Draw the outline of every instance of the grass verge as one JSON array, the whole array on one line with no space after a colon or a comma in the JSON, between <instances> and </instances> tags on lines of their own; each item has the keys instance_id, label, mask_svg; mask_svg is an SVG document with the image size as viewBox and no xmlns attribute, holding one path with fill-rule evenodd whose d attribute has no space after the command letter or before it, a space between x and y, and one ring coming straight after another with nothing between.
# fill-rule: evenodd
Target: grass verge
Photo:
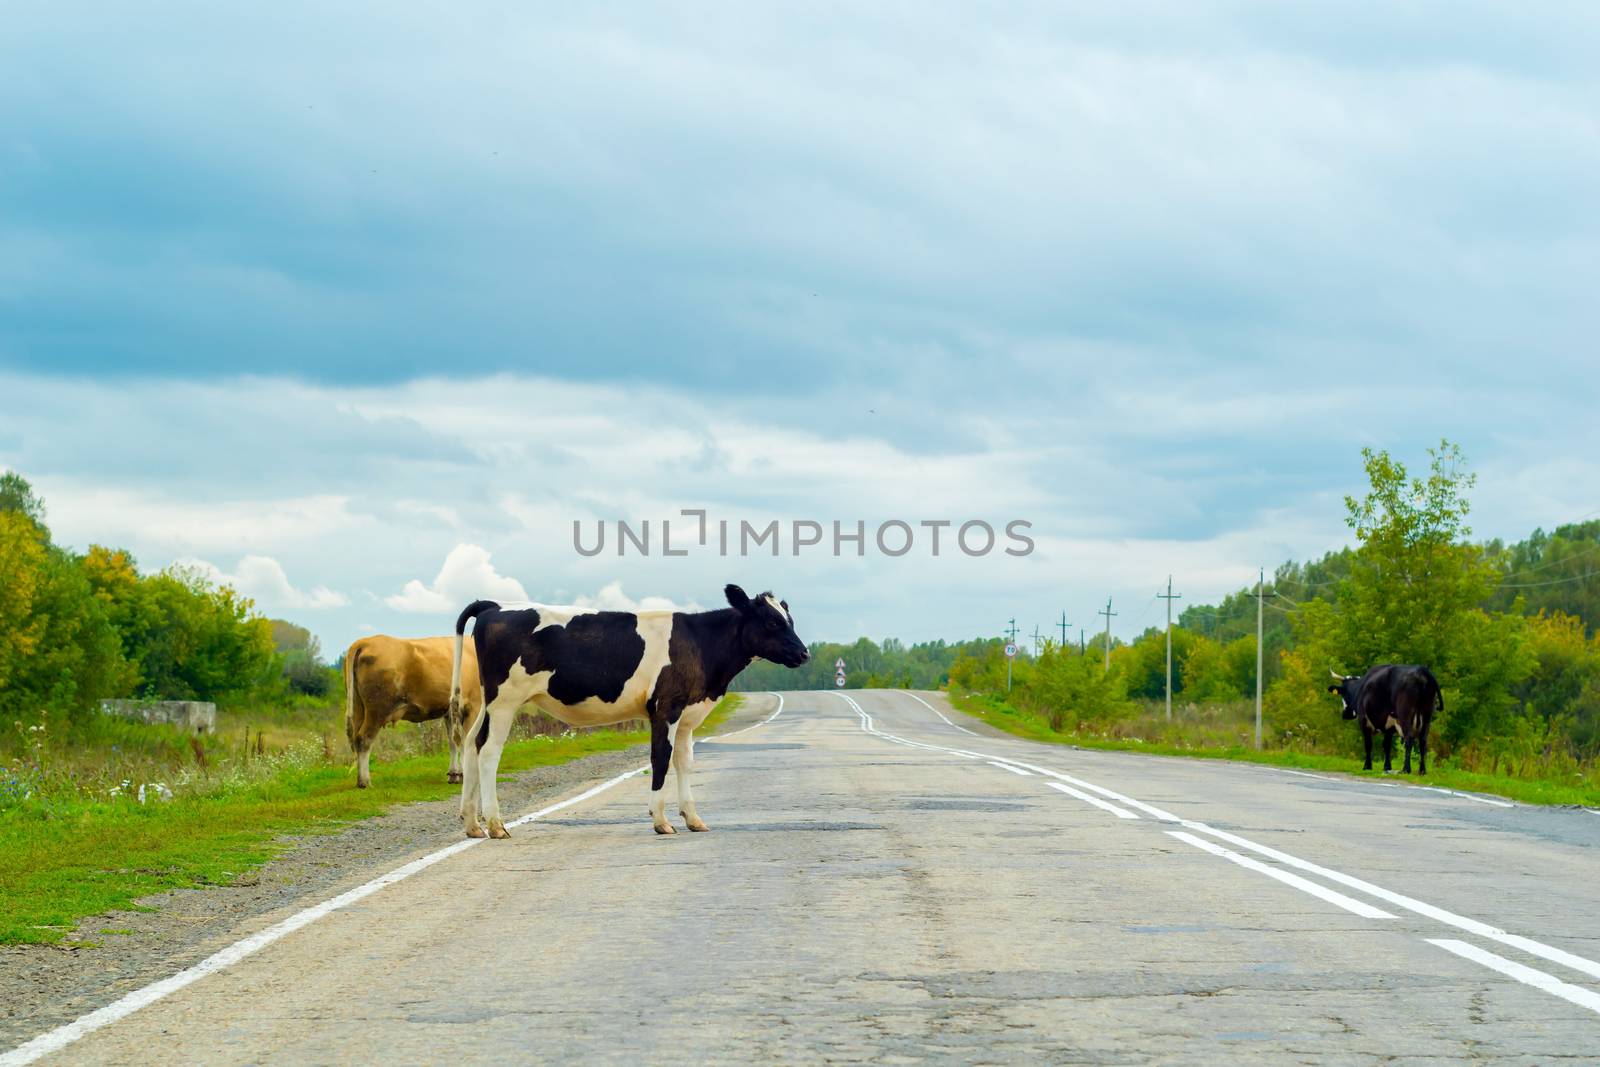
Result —
<instances>
[{"instance_id":1,"label":"grass verge","mask_svg":"<svg viewBox=\"0 0 1600 1067\"><path fill-rule=\"evenodd\" d=\"M954 707L1002 731L1031 740L1094 749L1137 752L1146 754L1208 759L1222 759L1349 774L1356 777L1386 779L1381 770L1364 771L1360 760L1342 756L1283 750L1261 750L1237 745L1221 746L1148 742L1138 738L1101 736L1075 731L1056 731L1041 717L1016 708L995 697L951 689L949 696ZM1470 771L1453 766L1447 761L1432 761L1426 778L1399 776L1412 783L1496 795L1531 804L1600 807L1600 789L1587 780L1573 783L1543 778L1521 778ZM1394 764L1400 766L1401 756L1398 746Z\"/></svg>"},{"instance_id":2,"label":"grass verge","mask_svg":"<svg viewBox=\"0 0 1600 1067\"><path fill-rule=\"evenodd\" d=\"M115 909L138 908L138 898L173 888L231 885L260 867L284 847L282 834L331 833L351 821L381 814L396 804L449 798L461 788L444 782L442 753L427 753L384 762L368 790L357 790L347 761L284 765L275 775L224 792L178 796L169 802L140 804L130 797L99 799L53 799L50 803L15 807L0 813L0 943L65 944L89 948L96 942L74 938L79 920ZM502 776L646 742L648 731L598 731L511 740L501 755ZM700 731L711 732L738 708L742 698L732 694L715 709Z\"/></svg>"}]
</instances>

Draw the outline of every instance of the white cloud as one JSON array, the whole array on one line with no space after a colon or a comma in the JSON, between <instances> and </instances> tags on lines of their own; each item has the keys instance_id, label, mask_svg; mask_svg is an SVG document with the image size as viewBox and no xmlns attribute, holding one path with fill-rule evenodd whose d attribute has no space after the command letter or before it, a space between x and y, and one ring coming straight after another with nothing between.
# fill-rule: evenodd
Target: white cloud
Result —
<instances>
[{"instance_id":1,"label":"white cloud","mask_svg":"<svg viewBox=\"0 0 1600 1067\"><path fill-rule=\"evenodd\" d=\"M304 592L291 584L282 565L272 557L257 555L243 556L232 573L226 572L206 560L194 559L177 561L199 569L215 582L231 586L240 593L251 598L262 610L324 610L348 606L350 600L346 595L321 585Z\"/></svg>"},{"instance_id":2,"label":"white cloud","mask_svg":"<svg viewBox=\"0 0 1600 1067\"><path fill-rule=\"evenodd\" d=\"M577 596L573 602L576 606L604 610L631 612L664 610L669 611L701 611L699 604L692 602L681 606L668 598L657 596L646 596L639 600L632 599L623 592L620 581L613 581L602 587L595 596Z\"/></svg>"},{"instance_id":3,"label":"white cloud","mask_svg":"<svg viewBox=\"0 0 1600 1067\"><path fill-rule=\"evenodd\" d=\"M349 387L265 379L181 383L109 382L0 373L0 461L30 478L42 493L58 543L128 547L148 570L182 559L215 560L267 610L313 626L326 649L344 647L368 625L386 633L419 632L419 620L444 621L478 596L619 608L719 604L727 581L788 598L805 638L953 638L992 631L1007 618L1088 621L1114 595L1114 632L1125 636L1156 616L1150 599L1170 571L1187 604L1210 599L1252 581L1256 566L1312 557L1349 542L1340 496L1360 489L1359 445L1387 448L1416 468L1441 434L1461 439L1481 476L1473 525L1480 536L1516 537L1591 513L1600 499L1599 437L1577 390L1493 390L1494 423L1462 422L1459 412L1490 409L1488 385L1441 382L1438 402L1420 403L1410 387L1308 386L1301 379L1255 382L1217 370L1154 375L1140 402L1115 375L1057 395L1055 415L977 402L904 409L894 422L882 393L830 400L714 396L690 387L598 385L513 375ZM662 557L662 520L672 520L672 544L683 547L694 529L683 508L706 507L713 521L939 519L1031 520L1039 551L1025 560L916 553L902 559L778 555ZM651 523L652 556L617 555L614 522ZM588 559L573 551L572 521L609 524L606 552ZM248 427L237 446L227 427Z\"/></svg>"},{"instance_id":4,"label":"white cloud","mask_svg":"<svg viewBox=\"0 0 1600 1067\"><path fill-rule=\"evenodd\" d=\"M500 574L493 566L489 552L477 544L461 543L451 549L433 582L428 585L417 579L408 581L400 593L384 598L384 603L395 610L415 613L456 612L475 599L493 599L507 601L525 601L529 599L524 587L516 579Z\"/></svg>"}]
</instances>

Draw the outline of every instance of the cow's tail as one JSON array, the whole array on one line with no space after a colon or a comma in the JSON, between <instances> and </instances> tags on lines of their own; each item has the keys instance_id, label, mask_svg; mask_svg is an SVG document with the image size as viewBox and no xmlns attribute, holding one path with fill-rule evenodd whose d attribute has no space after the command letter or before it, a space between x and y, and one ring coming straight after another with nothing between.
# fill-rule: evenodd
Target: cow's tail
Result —
<instances>
[{"instance_id":1,"label":"cow's tail","mask_svg":"<svg viewBox=\"0 0 1600 1067\"><path fill-rule=\"evenodd\" d=\"M1435 711L1441 714L1444 710L1444 706L1442 694L1442 688L1430 669L1424 667L1423 670L1428 680L1431 684L1434 690L1435 702L1436 706Z\"/></svg>"},{"instance_id":2,"label":"cow's tail","mask_svg":"<svg viewBox=\"0 0 1600 1067\"><path fill-rule=\"evenodd\" d=\"M479 600L468 605L459 615L455 628L450 696L448 712L452 723L461 719L461 670L464 633L467 622L475 618L484 611L499 606L495 601Z\"/></svg>"},{"instance_id":3,"label":"cow's tail","mask_svg":"<svg viewBox=\"0 0 1600 1067\"><path fill-rule=\"evenodd\" d=\"M357 731L356 720L356 707L357 695L355 681L355 665L361 651L361 645L359 641L348 648L344 661L343 670L346 694L346 720L347 736L353 749L355 744Z\"/></svg>"}]
</instances>

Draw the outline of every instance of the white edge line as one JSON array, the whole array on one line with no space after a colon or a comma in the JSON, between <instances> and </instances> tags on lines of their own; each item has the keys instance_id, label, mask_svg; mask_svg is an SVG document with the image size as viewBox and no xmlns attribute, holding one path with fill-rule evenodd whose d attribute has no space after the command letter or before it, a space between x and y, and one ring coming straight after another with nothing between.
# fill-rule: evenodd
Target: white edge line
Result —
<instances>
[{"instance_id":1,"label":"white edge line","mask_svg":"<svg viewBox=\"0 0 1600 1067\"><path fill-rule=\"evenodd\" d=\"M777 708L772 715L750 726L725 734L715 734L705 739L696 739L695 745L702 745L708 743L715 744L724 739L741 734L768 724L781 715L784 709L784 702L782 694L775 692L770 692L778 701Z\"/></svg>"},{"instance_id":2,"label":"white edge line","mask_svg":"<svg viewBox=\"0 0 1600 1067\"><path fill-rule=\"evenodd\" d=\"M973 731L951 721L928 702L916 694L907 690L900 690L906 695L920 703L931 711L948 725L957 730L972 736L979 736Z\"/></svg>"},{"instance_id":3,"label":"white edge line","mask_svg":"<svg viewBox=\"0 0 1600 1067\"><path fill-rule=\"evenodd\" d=\"M1516 807L1514 803L1502 800L1490 798L1473 794L1456 791L1448 791L1453 795L1484 804L1504 808L1511 808Z\"/></svg>"},{"instance_id":4,"label":"white edge line","mask_svg":"<svg viewBox=\"0 0 1600 1067\"><path fill-rule=\"evenodd\" d=\"M1334 904L1361 917L1376 919L1394 919L1392 914L1283 870L1262 863L1182 831L1165 831L1168 835L1248 869L1268 876L1318 898Z\"/></svg>"},{"instance_id":5,"label":"white edge line","mask_svg":"<svg viewBox=\"0 0 1600 1067\"><path fill-rule=\"evenodd\" d=\"M1546 973L1494 954L1462 941L1450 939L1425 939L1431 944L1538 989L1600 1014L1600 995L1588 989L1562 981Z\"/></svg>"},{"instance_id":6,"label":"white edge line","mask_svg":"<svg viewBox=\"0 0 1600 1067\"><path fill-rule=\"evenodd\" d=\"M142 987L82 1017L40 1035L0 1055L0 1067L20 1067L56 1051L245 958L305 926L482 842L480 838L462 840L394 869L359 886L296 913L168 977ZM648 764L616 776L581 793L507 822L507 828L525 825L593 797L649 769ZM783 712L783 697L777 693L778 709L769 718L735 733L741 733L773 721Z\"/></svg>"},{"instance_id":7,"label":"white edge line","mask_svg":"<svg viewBox=\"0 0 1600 1067\"><path fill-rule=\"evenodd\" d=\"M1324 781L1338 781L1340 780L1329 776L1316 774L1285 768L1278 768L1282 773Z\"/></svg>"},{"instance_id":8,"label":"white edge line","mask_svg":"<svg viewBox=\"0 0 1600 1067\"><path fill-rule=\"evenodd\" d=\"M0 1067L27 1064L58 1050L95 1031L116 1022L209 975L230 966L319 919L481 843L484 838L459 841L399 867L343 893L298 912L170 976L136 990L76 1020L38 1036L0 1056ZM617 776L582 793L514 820L508 826L522 825L586 800L642 772L640 767Z\"/></svg>"},{"instance_id":9,"label":"white edge line","mask_svg":"<svg viewBox=\"0 0 1600 1067\"><path fill-rule=\"evenodd\" d=\"M1061 792L1075 797L1092 805L1107 811L1122 819L1140 819L1138 815L1060 782L1047 782L1048 786Z\"/></svg>"}]
</instances>

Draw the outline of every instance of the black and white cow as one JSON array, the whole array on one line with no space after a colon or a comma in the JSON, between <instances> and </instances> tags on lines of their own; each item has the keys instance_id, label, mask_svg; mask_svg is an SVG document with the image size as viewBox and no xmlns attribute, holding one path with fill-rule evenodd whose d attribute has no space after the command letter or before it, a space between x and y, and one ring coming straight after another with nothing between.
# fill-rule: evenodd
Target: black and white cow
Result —
<instances>
[{"instance_id":1,"label":"black and white cow","mask_svg":"<svg viewBox=\"0 0 1600 1067\"><path fill-rule=\"evenodd\" d=\"M1433 715L1444 708L1441 690L1437 680L1426 666L1387 664L1373 667L1362 676L1344 676L1332 671L1336 682L1327 688L1341 697L1343 718L1358 720L1364 742L1366 771L1372 769L1372 746L1374 733L1382 733L1384 738L1384 771L1391 772L1394 735L1398 732L1405 746L1404 773L1411 773L1411 755L1414 744L1419 750L1419 775L1426 775L1427 741Z\"/></svg>"},{"instance_id":2,"label":"black and white cow","mask_svg":"<svg viewBox=\"0 0 1600 1067\"><path fill-rule=\"evenodd\" d=\"M693 756L693 733L735 677L758 657L793 668L809 660L809 650L796 633L787 604L767 592L752 600L738 585L724 588L730 608L696 613L665 611L626 612L477 601L463 610L456 625L451 709L459 698L463 634L468 619L476 619L473 636L483 688L483 710L466 732L461 813L469 837L508 837L495 793L498 762L518 709L528 703L572 726L590 727L647 718L651 728L651 818L657 834L675 833L665 816L663 787L669 763L676 771L680 813L691 831L708 830L697 814L689 782Z\"/></svg>"}]
</instances>

